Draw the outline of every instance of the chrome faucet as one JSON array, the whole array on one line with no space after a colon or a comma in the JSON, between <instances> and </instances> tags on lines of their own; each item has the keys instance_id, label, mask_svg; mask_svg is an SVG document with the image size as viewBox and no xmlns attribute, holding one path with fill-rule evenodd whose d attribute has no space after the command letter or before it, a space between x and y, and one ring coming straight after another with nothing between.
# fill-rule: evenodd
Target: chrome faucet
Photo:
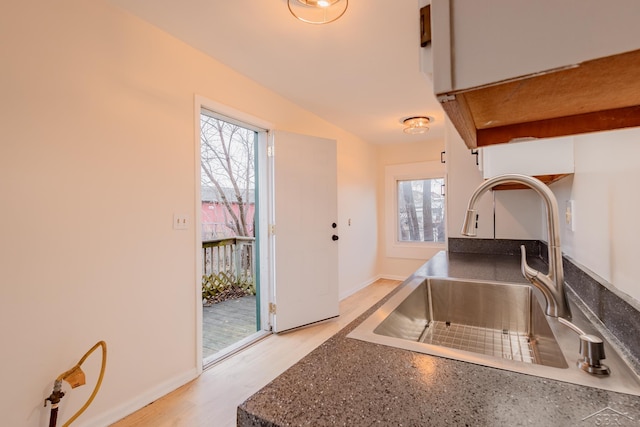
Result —
<instances>
[{"instance_id":1,"label":"chrome faucet","mask_svg":"<svg viewBox=\"0 0 640 427\"><path fill-rule=\"evenodd\" d=\"M570 320L571 314L564 285L562 257L560 242L557 201L552 191L542 182L536 178L518 174L505 174L488 179L477 188L470 198L466 215L461 233L466 236L476 237L477 213L475 206L479 198L488 190L500 184L513 183L523 184L537 192L542 198L546 207L548 230L548 237L547 241L549 265L548 274L545 275L529 266L526 261L526 251L524 245L521 246L521 267L523 276L542 292L546 301L546 315L553 317L560 317Z\"/></svg>"}]
</instances>

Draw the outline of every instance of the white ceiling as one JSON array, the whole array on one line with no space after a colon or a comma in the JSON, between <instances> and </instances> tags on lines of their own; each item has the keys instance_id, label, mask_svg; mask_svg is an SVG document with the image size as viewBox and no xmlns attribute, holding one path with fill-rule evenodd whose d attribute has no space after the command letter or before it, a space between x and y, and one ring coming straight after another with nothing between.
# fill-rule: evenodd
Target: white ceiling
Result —
<instances>
[{"instance_id":1,"label":"white ceiling","mask_svg":"<svg viewBox=\"0 0 640 427\"><path fill-rule=\"evenodd\" d=\"M286 0L111 0L116 4L211 56L235 70L308 110L368 142L379 144L425 141L442 141L444 133L444 114L431 91L431 81L420 71L419 0L351 0L345 15L337 21L324 25L310 25L297 20L289 13ZM427 114L435 119L430 131L423 135L407 135L402 132L401 118Z\"/></svg>"}]
</instances>

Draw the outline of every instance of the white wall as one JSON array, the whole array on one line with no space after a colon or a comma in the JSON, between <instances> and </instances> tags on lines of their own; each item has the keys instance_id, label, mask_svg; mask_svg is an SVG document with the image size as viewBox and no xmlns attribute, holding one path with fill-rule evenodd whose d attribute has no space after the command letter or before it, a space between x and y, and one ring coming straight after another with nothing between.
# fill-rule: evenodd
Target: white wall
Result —
<instances>
[{"instance_id":1,"label":"white wall","mask_svg":"<svg viewBox=\"0 0 640 427\"><path fill-rule=\"evenodd\" d=\"M340 238L338 247L339 255L340 297L342 299L376 280L378 273L377 257L378 249L378 238L377 227L378 223L377 206L378 195L377 190L377 151L362 141L353 140L348 143L338 143L338 234Z\"/></svg>"},{"instance_id":2,"label":"white wall","mask_svg":"<svg viewBox=\"0 0 640 427\"><path fill-rule=\"evenodd\" d=\"M562 220L563 252L608 281L619 290L640 302L640 265L638 261L640 234L638 223L640 208L640 162L640 127L623 130L597 133L576 136L574 145L575 173L573 178L551 186L562 210L566 200L574 199L574 211L575 231L569 231Z\"/></svg>"},{"instance_id":3,"label":"white wall","mask_svg":"<svg viewBox=\"0 0 640 427\"><path fill-rule=\"evenodd\" d=\"M387 251L384 237L386 224L385 201L385 166L430 161L440 161L440 154L444 149L444 141L436 143L431 142L397 143L378 147L378 192L379 196L378 203L378 233L380 237L378 243L379 270L382 276L401 279L406 278L431 257L429 256L424 259L416 259L396 258L387 256ZM433 249L431 256L435 255L440 249Z\"/></svg>"},{"instance_id":4,"label":"white wall","mask_svg":"<svg viewBox=\"0 0 640 427\"><path fill-rule=\"evenodd\" d=\"M1 103L0 188L2 207L0 226L0 309L3 386L0 401L4 426L46 426L49 412L41 406L56 376L73 365L96 341L104 339L109 347L107 370L102 388L92 406L74 425L106 425L197 375L196 340L197 286L195 228L176 232L171 226L174 212L196 218L194 98L197 94L272 122L280 129L338 140L339 215L341 223L353 217L353 227L340 229L340 290L343 295L376 275L376 229L370 213L376 211L376 149L305 111L162 32L101 0L28 1L6 3L0 16L1 53L0 82ZM86 399L94 383L99 359L96 354L85 364L88 385L72 391L63 399L60 418L63 423Z\"/></svg>"},{"instance_id":5,"label":"white wall","mask_svg":"<svg viewBox=\"0 0 640 427\"><path fill-rule=\"evenodd\" d=\"M470 154L469 150L449 119L447 119L445 130L446 144L447 193L447 229L449 238L458 238L463 237L460 233L467 209L469 197L482 181L482 174L476 165L476 157ZM493 204L491 195L486 195L478 201L477 209L479 217L477 233L477 238L492 238L494 234L493 229Z\"/></svg>"}]
</instances>

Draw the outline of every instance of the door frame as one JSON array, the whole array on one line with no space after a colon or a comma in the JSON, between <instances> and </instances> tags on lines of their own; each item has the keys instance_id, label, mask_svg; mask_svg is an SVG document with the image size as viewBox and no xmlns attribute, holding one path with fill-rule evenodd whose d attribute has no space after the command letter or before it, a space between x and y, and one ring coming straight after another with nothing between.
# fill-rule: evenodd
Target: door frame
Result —
<instances>
[{"instance_id":1,"label":"door frame","mask_svg":"<svg viewBox=\"0 0 640 427\"><path fill-rule=\"evenodd\" d=\"M194 185L195 213L194 218L195 250L195 278L196 330L196 341L195 362L198 376L203 372L203 353L202 349L203 341L202 333L203 323L202 296L202 269L201 248L202 244L201 215L201 188L200 115L202 109L206 109L258 130L256 182L262 183L255 202L262 207L256 221L257 228L262 233L260 238L256 239L257 245L257 252L268 265L270 265L268 240L268 219L266 213L269 208L267 158L267 144L269 135L274 126L270 122L199 95L194 94L194 152L195 168ZM255 271L261 284L258 297L261 329L266 330L270 329L268 305L271 296L269 272L272 268L264 268L265 262L261 262L264 267Z\"/></svg>"}]
</instances>

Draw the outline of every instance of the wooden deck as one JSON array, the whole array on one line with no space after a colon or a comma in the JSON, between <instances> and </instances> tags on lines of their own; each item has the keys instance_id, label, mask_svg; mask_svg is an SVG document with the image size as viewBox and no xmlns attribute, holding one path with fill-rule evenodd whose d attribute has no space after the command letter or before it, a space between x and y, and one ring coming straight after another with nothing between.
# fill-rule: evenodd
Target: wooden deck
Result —
<instances>
[{"instance_id":1,"label":"wooden deck","mask_svg":"<svg viewBox=\"0 0 640 427\"><path fill-rule=\"evenodd\" d=\"M246 296L241 298L228 300L209 306L203 307L203 358L206 358L227 347L249 336L257 331L256 312L256 296Z\"/></svg>"}]
</instances>

